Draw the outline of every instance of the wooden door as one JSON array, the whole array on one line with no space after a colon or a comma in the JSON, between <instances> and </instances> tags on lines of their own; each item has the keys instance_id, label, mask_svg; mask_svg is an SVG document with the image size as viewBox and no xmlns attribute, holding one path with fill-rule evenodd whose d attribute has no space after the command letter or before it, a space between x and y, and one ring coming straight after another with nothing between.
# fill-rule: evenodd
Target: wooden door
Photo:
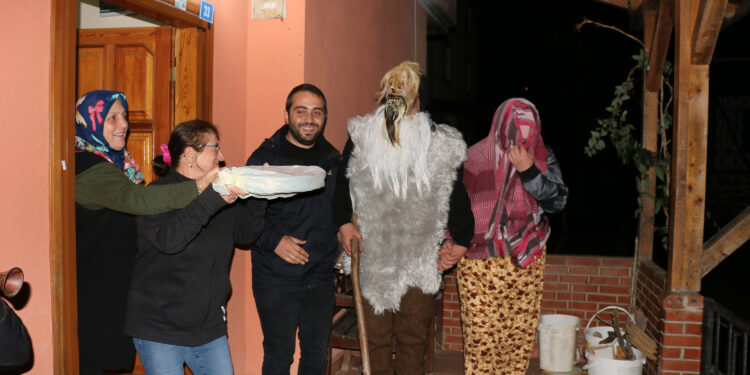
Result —
<instances>
[{"instance_id":1,"label":"wooden door","mask_svg":"<svg viewBox=\"0 0 750 375\"><path fill-rule=\"evenodd\" d=\"M89 29L78 31L77 93L79 97L86 92L99 89L123 91L127 97L130 129L127 148L142 170L147 184L155 178L152 168L152 161L155 155L160 153L159 144L166 144L173 125L174 111L171 86L174 49L174 30L171 26L150 28Z\"/></svg>"}]
</instances>

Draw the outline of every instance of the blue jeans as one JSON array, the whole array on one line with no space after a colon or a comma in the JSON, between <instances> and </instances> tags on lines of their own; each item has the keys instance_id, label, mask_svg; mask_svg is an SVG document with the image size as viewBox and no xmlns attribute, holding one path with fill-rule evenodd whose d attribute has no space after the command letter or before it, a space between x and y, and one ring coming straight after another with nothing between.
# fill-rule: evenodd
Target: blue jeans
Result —
<instances>
[{"instance_id":1,"label":"blue jeans","mask_svg":"<svg viewBox=\"0 0 750 375\"><path fill-rule=\"evenodd\" d=\"M298 369L298 375L320 375L325 373L327 346L330 335L335 298L333 283L313 287L309 286L300 291L254 290L254 295L264 338L263 342L264 354L262 369L262 375L285 375L289 374L295 348L295 334L299 328L298 334L301 356Z\"/></svg>"},{"instance_id":2,"label":"blue jeans","mask_svg":"<svg viewBox=\"0 0 750 375\"><path fill-rule=\"evenodd\" d=\"M199 346L184 346L165 344L138 338L133 338L134 344L147 375L184 375L183 363L186 364L195 375L233 375L233 369L228 344L227 337L223 336L213 341Z\"/></svg>"}]
</instances>

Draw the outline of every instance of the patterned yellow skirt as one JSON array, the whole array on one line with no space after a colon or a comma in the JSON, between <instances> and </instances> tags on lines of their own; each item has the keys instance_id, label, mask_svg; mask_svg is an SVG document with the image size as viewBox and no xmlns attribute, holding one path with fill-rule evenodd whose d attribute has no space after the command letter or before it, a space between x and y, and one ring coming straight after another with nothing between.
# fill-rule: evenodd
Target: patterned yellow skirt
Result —
<instances>
[{"instance_id":1,"label":"patterned yellow skirt","mask_svg":"<svg viewBox=\"0 0 750 375\"><path fill-rule=\"evenodd\" d=\"M461 259L458 269L458 284L460 297L464 347L464 360L465 374L526 374L535 337L542 295L545 261L546 255L524 269L514 266L509 257L475 260Z\"/></svg>"}]
</instances>

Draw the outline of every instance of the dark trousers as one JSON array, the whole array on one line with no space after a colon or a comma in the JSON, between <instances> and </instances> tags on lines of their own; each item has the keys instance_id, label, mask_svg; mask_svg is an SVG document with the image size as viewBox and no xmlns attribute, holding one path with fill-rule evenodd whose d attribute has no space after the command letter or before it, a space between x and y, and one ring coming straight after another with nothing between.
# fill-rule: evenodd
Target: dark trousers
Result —
<instances>
[{"instance_id":1,"label":"dark trousers","mask_svg":"<svg viewBox=\"0 0 750 375\"><path fill-rule=\"evenodd\" d=\"M254 296L264 337L263 343L264 355L262 370L263 375L289 374L295 348L295 334L298 328L301 357L298 370L298 375L321 375L325 373L327 348L330 335L335 298L332 282L323 286L309 287L298 291L260 290L254 289Z\"/></svg>"},{"instance_id":2,"label":"dark trousers","mask_svg":"<svg viewBox=\"0 0 750 375\"><path fill-rule=\"evenodd\" d=\"M399 311L395 312L386 311L380 315L375 315L373 307L365 300L365 319L370 354L371 370L372 375L405 375L419 375L424 374L424 359L428 343L427 338L430 323L434 315L435 308L434 295L424 293L418 288L411 287L401 299ZM395 365L392 357L392 337L396 338Z\"/></svg>"}]
</instances>

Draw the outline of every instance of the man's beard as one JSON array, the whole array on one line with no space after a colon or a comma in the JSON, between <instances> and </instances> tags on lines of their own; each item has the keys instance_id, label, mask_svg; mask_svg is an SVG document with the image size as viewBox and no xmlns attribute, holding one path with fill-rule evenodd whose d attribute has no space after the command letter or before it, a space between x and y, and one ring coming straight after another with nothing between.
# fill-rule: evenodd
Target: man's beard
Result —
<instances>
[{"instance_id":1,"label":"man's beard","mask_svg":"<svg viewBox=\"0 0 750 375\"><path fill-rule=\"evenodd\" d=\"M295 140L301 144L306 146L310 146L314 145L319 137L323 132L325 124L324 122L322 125L312 122L306 122L304 123L299 123L295 126L287 124L289 130L292 136ZM312 137L313 138L307 139L303 138L300 128L308 125L313 125L319 127Z\"/></svg>"}]
</instances>

